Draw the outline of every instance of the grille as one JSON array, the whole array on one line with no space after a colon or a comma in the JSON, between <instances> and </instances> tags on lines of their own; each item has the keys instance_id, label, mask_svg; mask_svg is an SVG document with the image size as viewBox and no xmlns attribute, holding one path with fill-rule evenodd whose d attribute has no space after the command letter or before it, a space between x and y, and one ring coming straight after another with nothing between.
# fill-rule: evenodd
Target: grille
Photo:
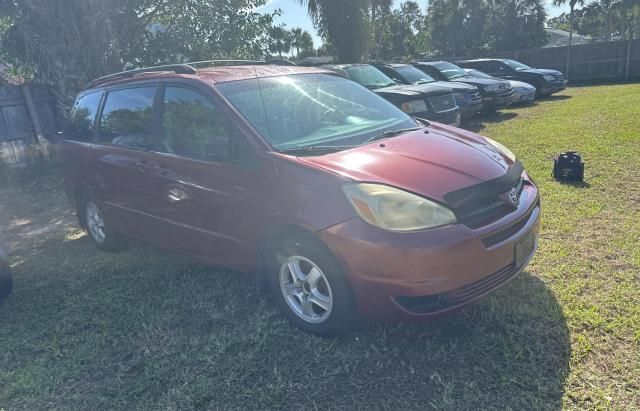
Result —
<instances>
[{"instance_id":1,"label":"grille","mask_svg":"<svg viewBox=\"0 0 640 411\"><path fill-rule=\"evenodd\" d=\"M469 302L497 288L517 275L519 271L514 262L513 263L482 279L447 293L428 296L408 297L401 296L395 298L396 302L409 311L415 313L423 314L434 313Z\"/></svg>"},{"instance_id":2,"label":"grille","mask_svg":"<svg viewBox=\"0 0 640 411\"><path fill-rule=\"evenodd\" d=\"M455 100L453 94L440 95L442 96L431 97L428 99L433 109L436 113L440 113L448 111L455 109L456 105Z\"/></svg>"},{"instance_id":3,"label":"grille","mask_svg":"<svg viewBox=\"0 0 640 411\"><path fill-rule=\"evenodd\" d=\"M537 206L537 202L520 220L514 223L506 228L499 231L487 237L482 240L483 244L487 248L497 244L510 238L522 229L526 225L530 218L534 210Z\"/></svg>"},{"instance_id":4,"label":"grille","mask_svg":"<svg viewBox=\"0 0 640 411\"><path fill-rule=\"evenodd\" d=\"M492 223L514 211L516 208L504 198L505 192L509 193L510 189L509 190L498 193L492 195L464 205L455 209L454 211L459 221L463 224L472 229L476 229ZM522 178L511 188L516 188L519 197L521 195L523 184Z\"/></svg>"},{"instance_id":5,"label":"grille","mask_svg":"<svg viewBox=\"0 0 640 411\"><path fill-rule=\"evenodd\" d=\"M563 74L558 74L560 75L555 75L553 76L557 79L555 80L560 80L560 81L564 80L564 78Z\"/></svg>"}]
</instances>

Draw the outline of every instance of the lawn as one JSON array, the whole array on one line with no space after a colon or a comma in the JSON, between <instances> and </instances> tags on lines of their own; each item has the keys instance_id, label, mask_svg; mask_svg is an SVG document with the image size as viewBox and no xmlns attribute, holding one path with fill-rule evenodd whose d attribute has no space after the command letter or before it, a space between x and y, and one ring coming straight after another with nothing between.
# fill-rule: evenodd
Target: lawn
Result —
<instances>
[{"instance_id":1,"label":"lawn","mask_svg":"<svg viewBox=\"0 0 640 411\"><path fill-rule=\"evenodd\" d=\"M136 241L128 251L112 255L95 250L86 236L78 230L55 178L23 188L0 187L0 222L10 243L16 284L14 294L0 306L0 408L167 409L211 408L216 409L381 409L640 409L640 84L575 88L531 106L507 110L470 128L506 144L516 152L539 185L543 201L543 225L539 251L526 272L488 298L450 318L419 325L363 323L345 339L323 339L301 333L288 324L270 301L260 300L249 276L205 266L186 258ZM566 149L577 149L585 156L587 185L581 186L560 185L550 178L553 154Z\"/></svg>"}]
</instances>

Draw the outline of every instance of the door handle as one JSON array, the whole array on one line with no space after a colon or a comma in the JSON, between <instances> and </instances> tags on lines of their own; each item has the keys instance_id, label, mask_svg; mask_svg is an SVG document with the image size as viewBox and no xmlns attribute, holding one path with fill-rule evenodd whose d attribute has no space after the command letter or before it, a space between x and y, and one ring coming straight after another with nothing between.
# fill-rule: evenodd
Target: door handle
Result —
<instances>
[{"instance_id":1,"label":"door handle","mask_svg":"<svg viewBox=\"0 0 640 411\"><path fill-rule=\"evenodd\" d=\"M171 188L168 192L168 198L169 202L173 203L177 203L188 199L189 197L187 193L185 191L178 188Z\"/></svg>"}]
</instances>

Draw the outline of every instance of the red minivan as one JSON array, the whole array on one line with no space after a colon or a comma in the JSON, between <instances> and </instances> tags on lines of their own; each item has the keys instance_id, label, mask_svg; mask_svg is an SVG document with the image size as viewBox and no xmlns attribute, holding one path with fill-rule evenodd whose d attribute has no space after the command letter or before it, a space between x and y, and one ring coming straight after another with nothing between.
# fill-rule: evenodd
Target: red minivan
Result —
<instances>
[{"instance_id":1,"label":"red minivan","mask_svg":"<svg viewBox=\"0 0 640 411\"><path fill-rule=\"evenodd\" d=\"M66 173L65 188L83 226L98 249L118 250L129 235L224 266L256 274L260 287L269 289L287 317L302 330L322 335L336 335L346 331L356 317L405 321L429 319L450 313L503 285L524 269L536 250L540 210L537 188L512 152L495 141L460 129L415 119L358 84L323 69L261 65L242 65L196 69L188 64L123 72L96 80L78 96L62 146Z\"/></svg>"}]
</instances>

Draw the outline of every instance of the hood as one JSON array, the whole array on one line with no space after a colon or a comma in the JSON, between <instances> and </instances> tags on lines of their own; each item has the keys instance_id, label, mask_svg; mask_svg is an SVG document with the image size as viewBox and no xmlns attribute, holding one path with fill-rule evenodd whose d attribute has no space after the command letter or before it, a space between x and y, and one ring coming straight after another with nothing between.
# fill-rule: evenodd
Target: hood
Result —
<instances>
[{"instance_id":1,"label":"hood","mask_svg":"<svg viewBox=\"0 0 640 411\"><path fill-rule=\"evenodd\" d=\"M430 96L436 95L447 94L452 92L451 88L437 85L427 84L421 85L395 85L372 90L377 94L384 95L398 95L411 97L415 96L432 95Z\"/></svg>"},{"instance_id":2,"label":"hood","mask_svg":"<svg viewBox=\"0 0 640 411\"><path fill-rule=\"evenodd\" d=\"M445 194L504 176L514 164L511 160L491 145L482 136L463 130L438 124L434 124L429 127L340 152L320 156L300 157L299 161L322 168L356 181L386 184L400 188L446 203Z\"/></svg>"},{"instance_id":3,"label":"hood","mask_svg":"<svg viewBox=\"0 0 640 411\"><path fill-rule=\"evenodd\" d=\"M456 82L437 81L432 83L428 84L437 86L450 88L454 91L464 92L465 91L472 92L477 91L477 87L473 85L469 84L462 83Z\"/></svg>"},{"instance_id":4,"label":"hood","mask_svg":"<svg viewBox=\"0 0 640 411\"><path fill-rule=\"evenodd\" d=\"M484 78L472 76L466 76L468 77L458 78L451 81L454 82L459 82L469 84L476 86L485 86L492 85L500 83L504 84L507 83L505 80Z\"/></svg>"},{"instance_id":5,"label":"hood","mask_svg":"<svg viewBox=\"0 0 640 411\"><path fill-rule=\"evenodd\" d=\"M560 71L556 70L546 69L539 69L533 68L531 69L521 70L517 72L520 73L534 74L543 75L547 74L556 76L563 75Z\"/></svg>"}]
</instances>

